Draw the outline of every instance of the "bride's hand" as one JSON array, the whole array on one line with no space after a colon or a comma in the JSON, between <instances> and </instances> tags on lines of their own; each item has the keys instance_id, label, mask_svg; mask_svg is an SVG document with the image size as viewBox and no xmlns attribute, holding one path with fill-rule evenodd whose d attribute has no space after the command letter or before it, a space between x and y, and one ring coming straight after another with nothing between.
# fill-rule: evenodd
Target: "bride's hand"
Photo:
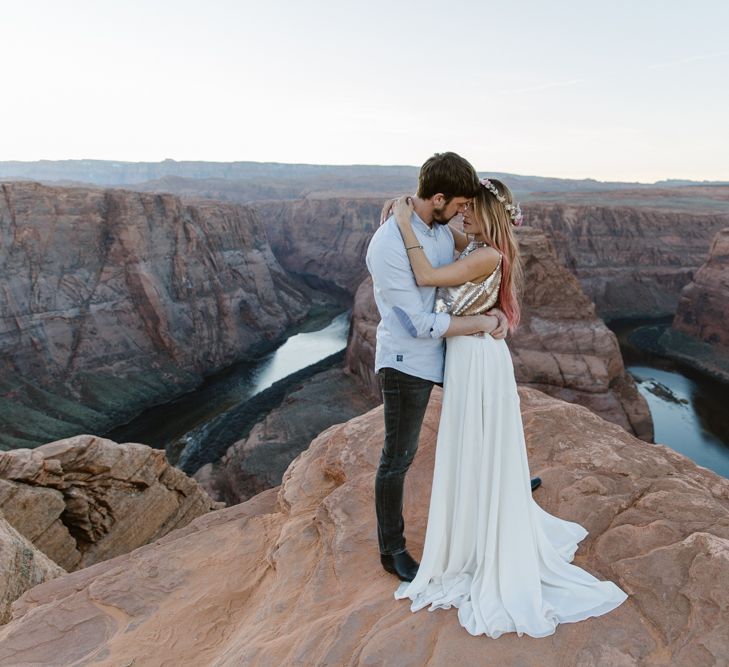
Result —
<instances>
[{"instance_id":1,"label":"bride's hand","mask_svg":"<svg viewBox=\"0 0 729 667\"><path fill-rule=\"evenodd\" d=\"M389 218L392 213L393 207L398 198L393 198L385 201L381 212L380 221L380 226Z\"/></svg>"},{"instance_id":2,"label":"bride's hand","mask_svg":"<svg viewBox=\"0 0 729 667\"><path fill-rule=\"evenodd\" d=\"M398 225L402 230L405 225L411 225L411 215L414 210L414 206L411 197L407 196L402 196L393 203L392 212L395 216Z\"/></svg>"},{"instance_id":3,"label":"bride's hand","mask_svg":"<svg viewBox=\"0 0 729 667\"><path fill-rule=\"evenodd\" d=\"M487 314L496 318L498 323L494 330L490 332L493 338L498 339L502 339L506 337L508 330L508 321L505 314L499 308L490 309Z\"/></svg>"}]
</instances>

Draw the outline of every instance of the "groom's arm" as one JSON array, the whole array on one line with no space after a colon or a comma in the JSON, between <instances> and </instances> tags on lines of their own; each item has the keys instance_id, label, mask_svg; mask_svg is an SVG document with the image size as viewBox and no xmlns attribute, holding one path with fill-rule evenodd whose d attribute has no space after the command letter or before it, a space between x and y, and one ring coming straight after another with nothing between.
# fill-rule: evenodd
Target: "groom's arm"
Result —
<instances>
[{"instance_id":1,"label":"groom's arm","mask_svg":"<svg viewBox=\"0 0 729 667\"><path fill-rule=\"evenodd\" d=\"M379 295L392 310L403 329L411 336L439 338L444 336L451 323L451 316L445 313L435 313L424 309L420 292L406 256L402 255L402 250L389 244L386 238L378 237L371 242L366 258L367 266Z\"/></svg>"}]
</instances>

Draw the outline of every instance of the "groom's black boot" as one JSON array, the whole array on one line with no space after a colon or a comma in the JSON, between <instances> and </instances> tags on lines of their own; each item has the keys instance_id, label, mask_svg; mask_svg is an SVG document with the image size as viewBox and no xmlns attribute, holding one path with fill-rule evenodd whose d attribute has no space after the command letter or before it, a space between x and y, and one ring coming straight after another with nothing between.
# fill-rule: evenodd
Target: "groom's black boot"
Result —
<instances>
[{"instance_id":1,"label":"groom's black boot","mask_svg":"<svg viewBox=\"0 0 729 667\"><path fill-rule=\"evenodd\" d=\"M540 486L542 482L541 478L537 476L538 477L531 478L531 490L532 492Z\"/></svg>"},{"instance_id":2,"label":"groom's black boot","mask_svg":"<svg viewBox=\"0 0 729 667\"><path fill-rule=\"evenodd\" d=\"M385 570L397 576L403 581L411 582L415 577L419 567L419 563L413 559L407 551L394 555L381 555L381 562Z\"/></svg>"}]
</instances>

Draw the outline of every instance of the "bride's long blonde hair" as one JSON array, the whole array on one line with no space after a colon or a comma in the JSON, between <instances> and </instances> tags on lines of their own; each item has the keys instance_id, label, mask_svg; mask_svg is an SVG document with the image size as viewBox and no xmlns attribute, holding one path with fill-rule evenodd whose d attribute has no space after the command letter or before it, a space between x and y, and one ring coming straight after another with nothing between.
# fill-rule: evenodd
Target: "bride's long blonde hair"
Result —
<instances>
[{"instance_id":1,"label":"bride's long blonde hair","mask_svg":"<svg viewBox=\"0 0 729 667\"><path fill-rule=\"evenodd\" d=\"M513 332L519 323L521 310L520 299L523 282L523 272L518 243L514 233L512 219L509 211L505 208L505 204L515 205L513 195L507 186L495 178L489 178L490 182L507 201L501 203L488 187L482 184L477 195L473 199L475 221L485 241L502 254L502 275L499 293L499 304L508 321L509 329Z\"/></svg>"}]
</instances>

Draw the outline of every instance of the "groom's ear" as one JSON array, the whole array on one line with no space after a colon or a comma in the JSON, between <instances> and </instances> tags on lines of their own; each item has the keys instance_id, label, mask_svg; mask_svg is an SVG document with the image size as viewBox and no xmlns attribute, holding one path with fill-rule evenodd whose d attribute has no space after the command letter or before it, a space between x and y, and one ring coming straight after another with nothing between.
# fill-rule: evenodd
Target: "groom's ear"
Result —
<instances>
[{"instance_id":1,"label":"groom's ear","mask_svg":"<svg viewBox=\"0 0 729 667\"><path fill-rule=\"evenodd\" d=\"M432 201L435 207L441 207L445 204L446 200L446 199L445 195L441 193L437 193L432 197Z\"/></svg>"}]
</instances>

